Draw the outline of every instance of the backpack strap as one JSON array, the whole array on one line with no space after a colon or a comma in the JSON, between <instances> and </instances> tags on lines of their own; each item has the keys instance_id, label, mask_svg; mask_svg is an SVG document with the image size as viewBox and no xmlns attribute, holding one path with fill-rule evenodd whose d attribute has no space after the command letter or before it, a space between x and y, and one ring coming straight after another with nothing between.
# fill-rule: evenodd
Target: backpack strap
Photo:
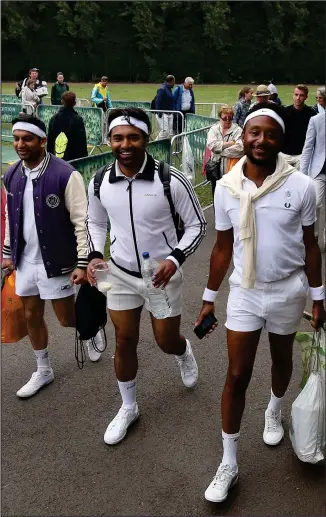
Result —
<instances>
[{"instance_id":1,"label":"backpack strap","mask_svg":"<svg viewBox=\"0 0 326 517\"><path fill-rule=\"evenodd\" d=\"M99 200L100 198L100 189L107 167L107 165L106 165L97 170L97 171L94 177L94 196L96 196Z\"/></svg>"},{"instance_id":2,"label":"backpack strap","mask_svg":"<svg viewBox=\"0 0 326 517\"><path fill-rule=\"evenodd\" d=\"M169 203L171 214L175 227L178 236L180 230L179 225L179 217L176 212L171 193L170 183L171 181L170 165L163 161L160 161L159 164L158 172L160 180L163 186L164 194L166 196Z\"/></svg>"}]
</instances>

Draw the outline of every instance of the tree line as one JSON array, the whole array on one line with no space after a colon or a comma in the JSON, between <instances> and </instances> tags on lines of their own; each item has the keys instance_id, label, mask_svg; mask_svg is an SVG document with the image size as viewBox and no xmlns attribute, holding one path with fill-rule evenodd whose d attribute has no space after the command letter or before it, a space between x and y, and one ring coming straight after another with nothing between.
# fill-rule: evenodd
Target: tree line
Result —
<instances>
[{"instance_id":1,"label":"tree line","mask_svg":"<svg viewBox=\"0 0 326 517\"><path fill-rule=\"evenodd\" d=\"M63 71L68 81L96 81L103 75L108 75L110 82L161 82L166 74L174 74L179 81L190 74L197 83L255 83L274 79L276 83L325 83L325 3L312 1L286 2L271 1L253 2L240 1L192 2L175 1L157 2L138 1L134 2L68 1L2 1L2 80L15 80L24 77L28 69L35 66L41 69L41 75L49 81L54 80L58 71Z\"/></svg>"}]
</instances>

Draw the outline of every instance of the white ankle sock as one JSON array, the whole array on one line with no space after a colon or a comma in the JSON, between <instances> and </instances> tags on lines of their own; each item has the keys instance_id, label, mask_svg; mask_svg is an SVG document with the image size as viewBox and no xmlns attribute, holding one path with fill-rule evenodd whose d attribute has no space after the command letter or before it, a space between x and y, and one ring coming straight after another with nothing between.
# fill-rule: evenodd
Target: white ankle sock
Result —
<instances>
[{"instance_id":1,"label":"white ankle sock","mask_svg":"<svg viewBox=\"0 0 326 517\"><path fill-rule=\"evenodd\" d=\"M48 348L46 348L42 350L34 350L37 362L37 367L38 371L40 371L45 372L50 370L51 368L48 350Z\"/></svg>"},{"instance_id":2,"label":"white ankle sock","mask_svg":"<svg viewBox=\"0 0 326 517\"><path fill-rule=\"evenodd\" d=\"M271 398L267 409L272 411L277 414L279 413L281 409L281 405L283 398L284 397L279 398L275 396L271 389Z\"/></svg>"},{"instance_id":3,"label":"white ankle sock","mask_svg":"<svg viewBox=\"0 0 326 517\"><path fill-rule=\"evenodd\" d=\"M233 434L227 434L222 430L223 449L223 453L222 464L227 465L233 466L237 466L237 451L240 432Z\"/></svg>"},{"instance_id":4,"label":"white ankle sock","mask_svg":"<svg viewBox=\"0 0 326 517\"><path fill-rule=\"evenodd\" d=\"M131 407L135 407L136 401L136 377L135 379L125 382L118 381L119 388L123 403L124 406Z\"/></svg>"}]
</instances>

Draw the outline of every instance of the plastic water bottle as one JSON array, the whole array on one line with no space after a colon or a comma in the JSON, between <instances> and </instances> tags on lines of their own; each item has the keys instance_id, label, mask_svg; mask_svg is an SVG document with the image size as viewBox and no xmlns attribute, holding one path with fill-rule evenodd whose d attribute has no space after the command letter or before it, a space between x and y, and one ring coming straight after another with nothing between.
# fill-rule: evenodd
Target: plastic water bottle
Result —
<instances>
[{"instance_id":1,"label":"plastic water bottle","mask_svg":"<svg viewBox=\"0 0 326 517\"><path fill-rule=\"evenodd\" d=\"M153 259L151 259L148 252L145 252L141 255L143 256L142 271L142 275L146 285L148 294L150 311L155 319L164 319L170 316L172 310L165 289L160 287L156 288L153 285L153 278L154 274L158 267L158 263Z\"/></svg>"}]
</instances>

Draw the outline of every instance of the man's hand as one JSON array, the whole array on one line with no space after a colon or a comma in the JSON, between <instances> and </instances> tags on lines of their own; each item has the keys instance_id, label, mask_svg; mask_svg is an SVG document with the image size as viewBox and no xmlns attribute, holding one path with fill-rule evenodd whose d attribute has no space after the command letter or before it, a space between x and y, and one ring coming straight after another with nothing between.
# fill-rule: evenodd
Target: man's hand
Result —
<instances>
[{"instance_id":1,"label":"man's hand","mask_svg":"<svg viewBox=\"0 0 326 517\"><path fill-rule=\"evenodd\" d=\"M89 283L93 286L96 285L96 278L94 270L94 266L100 263L104 263L106 262L102 259L98 258L94 258L88 265L87 270L87 275Z\"/></svg>"},{"instance_id":2,"label":"man's hand","mask_svg":"<svg viewBox=\"0 0 326 517\"><path fill-rule=\"evenodd\" d=\"M3 269L7 269L6 268L10 270L12 272L14 269L14 267L11 259L4 259L2 260L2 264L1 268Z\"/></svg>"},{"instance_id":3,"label":"man's hand","mask_svg":"<svg viewBox=\"0 0 326 517\"><path fill-rule=\"evenodd\" d=\"M324 307L322 299L321 301L313 301L312 314L312 319L311 324L314 329L318 329L321 326L326 322L326 313Z\"/></svg>"},{"instance_id":4,"label":"man's hand","mask_svg":"<svg viewBox=\"0 0 326 517\"><path fill-rule=\"evenodd\" d=\"M87 283L87 273L85 269L77 268L72 272L70 279L70 283L73 284L78 285Z\"/></svg>"},{"instance_id":5,"label":"man's hand","mask_svg":"<svg viewBox=\"0 0 326 517\"><path fill-rule=\"evenodd\" d=\"M156 288L161 287L165 288L171 278L175 273L177 269L177 267L173 261L168 259L164 259L159 265L159 266L154 275L153 282L154 287Z\"/></svg>"},{"instance_id":6,"label":"man's hand","mask_svg":"<svg viewBox=\"0 0 326 517\"><path fill-rule=\"evenodd\" d=\"M215 316L215 308L214 303L205 301L203 301L203 305L199 316L196 322L195 323L195 327L199 326L201 324L205 317L211 314ZM218 324L217 321L212 327L207 334L207 336L213 332L216 328L217 328Z\"/></svg>"}]
</instances>

